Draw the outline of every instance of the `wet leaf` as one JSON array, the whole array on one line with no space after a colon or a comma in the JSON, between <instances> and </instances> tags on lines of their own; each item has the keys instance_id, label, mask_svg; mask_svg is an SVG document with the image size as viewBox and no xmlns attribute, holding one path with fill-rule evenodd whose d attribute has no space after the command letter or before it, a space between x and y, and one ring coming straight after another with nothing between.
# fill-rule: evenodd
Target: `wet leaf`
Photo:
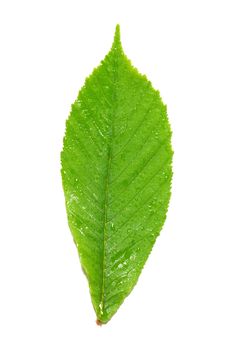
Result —
<instances>
[{"instance_id":1,"label":"wet leaf","mask_svg":"<svg viewBox=\"0 0 228 350\"><path fill-rule=\"evenodd\" d=\"M121 43L119 26L117 26L113 44L109 52L101 63L86 80L72 108L67 122L63 150L61 154L63 187L64 189L69 226L78 249L82 267L88 279L92 301L99 323L107 323L133 288L147 259L164 223L169 202L172 172L171 167L172 156L170 128L167 117L166 107L162 102L159 93L152 87L150 82L133 67L123 51Z\"/></svg>"}]
</instances>

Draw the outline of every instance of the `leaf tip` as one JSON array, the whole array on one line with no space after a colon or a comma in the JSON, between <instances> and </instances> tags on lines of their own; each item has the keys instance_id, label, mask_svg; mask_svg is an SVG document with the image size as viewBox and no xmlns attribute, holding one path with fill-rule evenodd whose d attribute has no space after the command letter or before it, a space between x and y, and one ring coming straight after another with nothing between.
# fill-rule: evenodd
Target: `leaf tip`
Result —
<instances>
[{"instance_id":1,"label":"leaf tip","mask_svg":"<svg viewBox=\"0 0 228 350\"><path fill-rule=\"evenodd\" d=\"M114 38L113 45L113 47L121 47L120 31L120 26L118 23L116 26Z\"/></svg>"},{"instance_id":2,"label":"leaf tip","mask_svg":"<svg viewBox=\"0 0 228 350\"><path fill-rule=\"evenodd\" d=\"M119 39L117 40L120 41L120 26L121 25L117 24L115 30L115 39Z\"/></svg>"}]
</instances>

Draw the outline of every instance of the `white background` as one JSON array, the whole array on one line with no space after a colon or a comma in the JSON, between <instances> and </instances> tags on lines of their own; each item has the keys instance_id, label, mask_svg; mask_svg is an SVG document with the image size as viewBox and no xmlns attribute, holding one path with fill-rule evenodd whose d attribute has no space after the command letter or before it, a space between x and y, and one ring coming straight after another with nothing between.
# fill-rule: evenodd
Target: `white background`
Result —
<instances>
[{"instance_id":1,"label":"white background","mask_svg":"<svg viewBox=\"0 0 228 350\"><path fill-rule=\"evenodd\" d=\"M228 53L227 49L228 25L227 1L198 1L95 0L73 1L27 0L16 1L2 0L0 7L0 161L1 168L0 193L1 210L0 230L0 350L60 350L90 349L219 350L228 349L228 147ZM122 42L126 53L138 69L147 75L166 103L173 132L174 166L173 192L166 223L149 259L135 288L108 325L97 327L86 280L81 270L77 254L67 223L60 174L60 154L66 119L71 105L84 81L110 48L116 23L121 25Z\"/></svg>"}]
</instances>

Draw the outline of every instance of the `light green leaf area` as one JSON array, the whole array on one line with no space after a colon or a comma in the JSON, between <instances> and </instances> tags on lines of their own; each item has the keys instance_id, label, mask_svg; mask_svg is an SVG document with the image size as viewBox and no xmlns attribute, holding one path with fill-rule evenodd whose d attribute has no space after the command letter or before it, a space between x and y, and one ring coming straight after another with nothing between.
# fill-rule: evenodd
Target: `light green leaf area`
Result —
<instances>
[{"instance_id":1,"label":"light green leaf area","mask_svg":"<svg viewBox=\"0 0 228 350\"><path fill-rule=\"evenodd\" d=\"M86 80L74 104L66 124L66 130L63 150L61 154L63 187L64 189L69 226L77 246L82 267L88 280L92 301L97 317L98 323L107 323L136 284L138 278L164 223L169 202L172 173L171 164L172 160L171 133L166 110L158 92L152 87L150 82L133 67L123 51L120 40L120 31L117 25L113 44L109 52L101 63Z\"/></svg>"}]
</instances>

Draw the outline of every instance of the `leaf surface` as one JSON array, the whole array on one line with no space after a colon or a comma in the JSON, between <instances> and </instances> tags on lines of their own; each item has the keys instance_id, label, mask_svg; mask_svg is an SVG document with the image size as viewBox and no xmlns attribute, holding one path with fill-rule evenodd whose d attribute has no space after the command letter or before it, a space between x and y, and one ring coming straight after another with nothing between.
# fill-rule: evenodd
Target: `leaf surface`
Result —
<instances>
[{"instance_id":1,"label":"leaf surface","mask_svg":"<svg viewBox=\"0 0 228 350\"><path fill-rule=\"evenodd\" d=\"M101 63L86 80L72 108L66 124L66 130L61 158L62 167L61 171L69 226L78 249L81 264L88 280L92 302L99 322L107 323L133 288L164 223L169 202L172 173L171 165L172 159L171 132L167 117L166 107L162 102L159 93L152 87L150 82L133 67L123 51L120 39L120 31L117 25L113 44L109 52Z\"/></svg>"}]
</instances>

